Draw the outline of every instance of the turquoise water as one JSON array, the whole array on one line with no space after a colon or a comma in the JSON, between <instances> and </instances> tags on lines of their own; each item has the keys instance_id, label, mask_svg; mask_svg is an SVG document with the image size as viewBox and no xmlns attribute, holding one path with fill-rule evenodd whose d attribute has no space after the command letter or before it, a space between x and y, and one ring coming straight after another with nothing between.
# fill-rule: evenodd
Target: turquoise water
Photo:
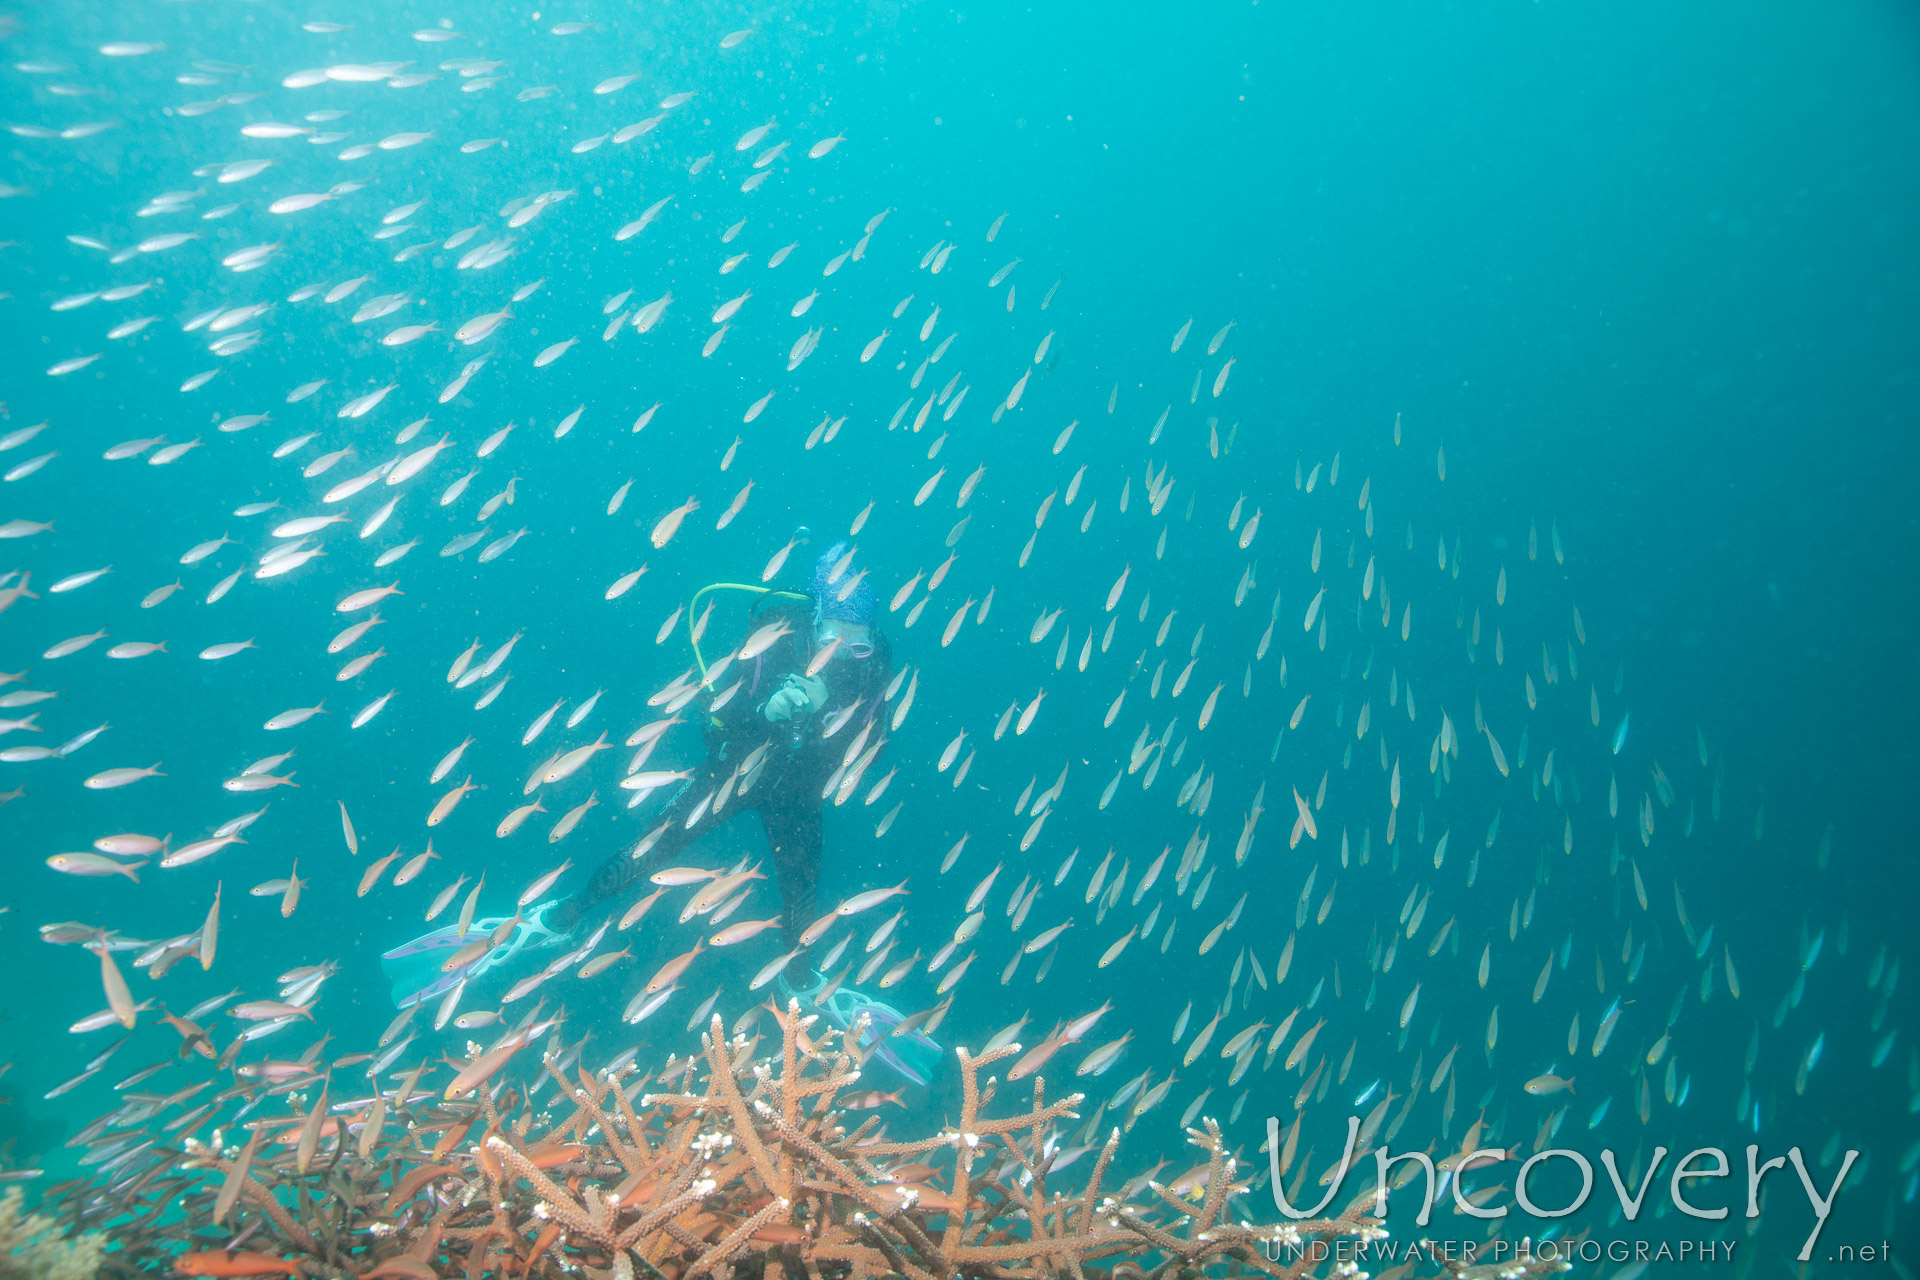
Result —
<instances>
[{"instance_id":1,"label":"turquoise water","mask_svg":"<svg viewBox=\"0 0 1920 1280\"><path fill-rule=\"evenodd\" d=\"M175 1011L325 959L339 965L314 1012L332 1055L367 1046L394 1015L379 953L426 929L425 905L459 874L489 873L481 915L508 915L520 888L570 856L558 893L650 829L621 807L626 748L600 754L510 838L493 834L547 754L651 720L646 698L691 664L685 620L660 644L660 624L708 581L752 581L803 525L784 582L875 503L858 543L880 598L956 554L916 625L881 614L917 699L869 777L899 770L882 801L829 806L820 902L909 879L897 957L940 948L997 862L973 963L936 1038L975 1046L1029 1010L1026 1042L1109 999L1116 1006L1062 1064L1132 1029L1125 1057L1087 1087L1091 1107L1145 1070L1179 1080L1128 1136L1129 1170L1189 1163L1177 1122L1199 1092L1250 1160L1321 1058L1327 1085L1298 1147L1318 1175L1363 1090L1423 1082L1394 1144L1452 1152L1483 1107L1499 1144L1527 1147L1561 1105L1560 1147L1721 1148L1803 1146L1823 1192L1846 1148L1862 1151L1817 1251L1912 1236L1914 1069L1897 975L1912 885L1902 798L1912 762L1910 455L1916 31L1900 7L1290 8L1268 4L1183 12L585 10L71 6L22 16L7 71L9 148L7 432L48 421L0 463L59 455L0 489L0 518L54 523L0 553L40 591L0 615L7 690L58 690L0 749L112 726L69 758L0 764L13 883L0 938L18 982L5 998L8 1164L72 1172L67 1136L113 1105L112 1082L173 1050L147 1020L98 1078L44 1101L115 1033L64 1030L103 1003L93 956L35 940L38 925L73 919L147 941L192 933L222 886L220 959L131 982ZM669 1005L636 1031L616 1021L638 984L702 934L676 923L678 889L640 926L622 967L541 988L592 1066L631 1045L657 1066L711 991L731 1023L778 934L698 959ZM131 881L55 875L42 861L118 831L193 840L271 800L242 845ZM1763 1273L1798 1250L1812 1219L1789 1168L1758 1226L1730 1222L1580 1220L1600 1238L1722 1238ZM1296 1071L1182 1056L1227 996L1212 1046L1254 1021L1327 1022ZM342 508L317 560L266 581L251 575L278 521ZM507 687L484 711L443 675L476 636L488 653L519 631ZM447 435L453 446L417 478L324 504L330 486ZM387 59L434 80L282 86L290 72ZM362 643L328 655L348 592L399 582ZM221 357L193 316L260 303L257 346ZM371 858L426 849L441 855L412 885L354 892ZM220 782L287 749L298 788L229 795ZM689 857L714 868L766 851L749 818ZM1065 769L1065 789L1030 849L1015 801ZM543 278L494 338L463 346L449 332ZM165 467L100 456L123 439L205 442ZM1101 922L1086 887L1110 846L1131 877ZM514 500L458 558L437 555L513 477ZM601 339L611 315L672 293L657 327ZM310 880L291 919L245 889L289 874ZM906 1097L928 1129L954 1104L951 1073ZM1043 983L1015 950L1071 917ZM96 792L83 778L159 760L167 776ZM935 762L961 729L978 755L960 788ZM885 998L916 1011L937 1001L924 963ZM950 420L913 417L957 372L968 393ZM1128 754L1177 719L1149 789ZM707 656L739 641L739 600L721 597ZM700 761L698 736L675 729L648 768ZM647 134L573 151L694 91ZM429 832L433 803L469 772L482 788ZM351 180L366 188L280 215L268 204ZM993 739L1002 712L1045 691L1030 730ZM1438 784L1427 765L1445 713L1461 741ZM952 611L993 591L991 615L940 643ZM691 494L701 507L663 548L648 533ZM53 311L55 300L148 280L145 293ZM253 157L274 166L231 184L193 169ZM1160 903L1154 930L1104 969L1096 961ZM1044 887L1017 934L1007 898L1026 875ZM277 733L264 720L325 697L328 715ZM1231 855L1260 786L1266 809L1243 867ZM602 802L556 845L545 832L592 791ZM1287 980L1248 988L1247 948L1270 977L1295 933ZM1196 831L1210 850L1178 894L1173 871ZM1576 1098L1520 1089L1545 1072L1576 1076ZM1453 1105L1424 1083L1455 1043ZM302 1024L259 1043L292 1058L315 1035ZM114 252L177 231L199 237L111 264ZM513 229L508 201L571 192ZM432 137L345 161L341 153L406 131ZM1319 832L1288 848L1297 787ZM715 308L752 290L710 357ZM407 306L356 326L354 308L396 292ZM512 256L479 270L455 263L495 238ZM288 295L368 274L349 300ZM1196 948L1245 893L1240 921L1204 956ZM167 641L166 655L107 659L125 640ZM438 786L433 764L469 734L475 745ZM221 259L269 243L266 266L235 273ZM440 330L391 349L378 336L408 322ZM340 407L391 382L391 396L360 419ZM1598 1059L1593 1029L1617 996L1621 1017ZM109 564L111 575L56 596L55 580ZM1403 777L1394 843L1384 749ZM388 655L348 682L339 664L376 647ZM556 698L567 702L536 744L520 737ZM752 498L723 532L713 522L750 478ZM240 134L268 120L310 131L281 140ZM524 526L526 539L484 565L480 548ZM56 660L48 648L101 628L108 637ZM1132 901L1147 862L1172 846L1154 888ZM236 541L189 567L180 554L222 534ZM135 213L164 192L192 192L177 212ZM1509 912L1537 892L1531 924L1510 940ZM259 648L204 662L202 648L252 638ZM447 402L439 393L478 355L489 361ZM735 918L778 912L771 882ZM393 702L359 730L350 716L391 689ZM1476 699L1510 768L1476 734ZM1402 904L1431 892L1413 939ZM1204 816L1175 797L1212 782ZM1442 1212L1438 1236L1481 1237ZM165 48L108 58L110 40ZM787 367L809 324L820 348Z\"/></svg>"}]
</instances>

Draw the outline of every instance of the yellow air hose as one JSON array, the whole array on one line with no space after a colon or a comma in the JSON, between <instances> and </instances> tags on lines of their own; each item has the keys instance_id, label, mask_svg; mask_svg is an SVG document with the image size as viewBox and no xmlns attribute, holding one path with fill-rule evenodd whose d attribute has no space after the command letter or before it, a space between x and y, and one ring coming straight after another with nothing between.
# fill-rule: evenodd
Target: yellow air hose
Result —
<instances>
[{"instance_id":1,"label":"yellow air hose","mask_svg":"<svg viewBox=\"0 0 1920 1280\"><path fill-rule=\"evenodd\" d=\"M707 672L707 666L700 651L698 640L693 638L693 628L696 624L695 614L702 598L712 591L725 589L749 592L761 596L777 596L810 602L811 597L806 593L754 585L726 582L716 582L703 587L693 595L688 606L690 645L703 680Z\"/></svg>"}]
</instances>

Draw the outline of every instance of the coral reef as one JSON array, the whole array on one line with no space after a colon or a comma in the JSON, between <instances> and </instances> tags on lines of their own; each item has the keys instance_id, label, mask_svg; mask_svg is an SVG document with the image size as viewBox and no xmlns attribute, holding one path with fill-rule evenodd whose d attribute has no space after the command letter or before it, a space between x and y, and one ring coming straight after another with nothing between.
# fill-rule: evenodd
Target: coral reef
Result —
<instances>
[{"instance_id":1,"label":"coral reef","mask_svg":"<svg viewBox=\"0 0 1920 1280\"><path fill-rule=\"evenodd\" d=\"M1181 1182L1191 1199L1151 1181L1111 1190L1108 1176L1121 1138L1115 1130L1078 1187L1052 1185L1055 1122L1072 1118L1079 1094L1048 1101L1044 1080L1035 1077L1030 1104L1013 1115L989 1115L1000 1082L982 1071L1019 1051L1012 1045L977 1056L958 1051L964 1101L957 1122L919 1140L891 1140L872 1116L856 1124L857 1032L819 1036L793 1003L781 1014L779 1052L756 1060L759 1037L729 1036L716 1016L697 1059L671 1060L661 1075L551 1070L564 1088L564 1106L544 1112L515 1084L485 1088L518 1051L514 1038L473 1059L441 1096L415 1094L422 1070L336 1119L323 1081L316 1101L281 1118L254 1120L240 1150L188 1141L150 1149L143 1164L49 1192L58 1220L112 1234L106 1268L122 1274L170 1269L197 1276L281 1274L373 1280L570 1272L596 1280L685 1280L708 1275L820 1280L866 1277L1153 1277L1254 1272L1292 1280L1313 1266L1271 1259L1299 1240L1384 1236L1359 1199L1331 1218L1265 1227L1237 1219L1229 1205L1246 1189L1213 1121L1187 1131L1206 1168ZM1507 1275L1560 1269L1559 1263L1509 1266Z\"/></svg>"},{"instance_id":2,"label":"coral reef","mask_svg":"<svg viewBox=\"0 0 1920 1280\"><path fill-rule=\"evenodd\" d=\"M0 1199L0 1280L92 1280L100 1268L105 1239L100 1234L89 1232L72 1239L52 1218L26 1212L21 1188L11 1186Z\"/></svg>"}]
</instances>

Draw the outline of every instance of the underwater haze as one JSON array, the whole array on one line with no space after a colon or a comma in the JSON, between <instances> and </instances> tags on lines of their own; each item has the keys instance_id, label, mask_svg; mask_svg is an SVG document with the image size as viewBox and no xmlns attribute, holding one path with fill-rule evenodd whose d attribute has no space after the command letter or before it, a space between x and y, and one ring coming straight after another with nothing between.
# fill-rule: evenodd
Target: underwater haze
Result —
<instances>
[{"instance_id":1,"label":"underwater haze","mask_svg":"<svg viewBox=\"0 0 1920 1280\"><path fill-rule=\"evenodd\" d=\"M1920 16L1907 4L1253 3L1190 6L397 4L79 0L2 11L0 526L0 957L0 1177L64 1229L105 1232L102 1269L420 1275L509 1265L419 1233L462 1201L400 1172L427 1096L532 1116L591 1078L638 1101L685 1075L717 1016L747 1056L779 1048L790 998L861 1067L845 1130L940 1132L975 1102L954 1050L1014 1045L998 1094L1086 1095L1036 1134L1061 1190L1110 1174L1121 1204L1202 1205L1271 1232L1293 1204L1372 1198L1375 1149L1438 1162L1431 1222L1404 1167L1385 1223L1395 1240L1546 1242L1587 1275L1832 1274L1920 1249L1920 1058L1900 977L1917 893L1907 800L1915 771L1916 373L1920 371ZM205 1213L237 1158L306 1126L394 1197L322 1253L253 1200ZM765 1227L764 1195L633 1252L656 1275L702 1266L842 1275L819 1205ZM1615 1156L1570 1217L1522 1212L1518 1163L1544 1149ZM575 1229L511 1265L632 1277ZM304 1154L279 1153L267 1191L290 1214L331 1193ZM969 1157L947 1151L862 1176L952 1190ZM1669 1191L1676 1161L1699 1147L1727 1152L1731 1176ZM1530 1173L1539 1205L1573 1201L1582 1183L1565 1158ZM1748 1202L1747 1147L1790 1160ZM1149 1239L1086 1265L1173 1258ZM1009 1151L998 1195L1033 1181ZM1363 1135L1333 1195L1350 1116Z\"/></svg>"}]
</instances>

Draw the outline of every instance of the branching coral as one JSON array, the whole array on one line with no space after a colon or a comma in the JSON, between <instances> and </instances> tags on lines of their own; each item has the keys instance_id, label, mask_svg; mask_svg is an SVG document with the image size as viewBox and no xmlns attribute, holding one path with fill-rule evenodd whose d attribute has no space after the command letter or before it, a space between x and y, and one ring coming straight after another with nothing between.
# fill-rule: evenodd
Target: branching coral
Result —
<instances>
[{"instance_id":1,"label":"branching coral","mask_svg":"<svg viewBox=\"0 0 1920 1280\"><path fill-rule=\"evenodd\" d=\"M156 1154L143 1169L116 1169L114 1183L70 1183L49 1198L63 1223L112 1231L108 1268L123 1272L169 1266L197 1275L239 1275L269 1270L372 1280L572 1272L597 1280L680 1280L724 1274L834 1280L891 1274L922 1280L1122 1274L1160 1280L1218 1267L1294 1280L1313 1268L1286 1248L1306 1240L1373 1239L1385 1234L1357 1201L1335 1217L1265 1227L1230 1217L1238 1167L1213 1120L1187 1133L1207 1162L1198 1204L1148 1181L1143 1205L1106 1186L1121 1135L1109 1136L1083 1186L1060 1189L1053 1143L1058 1122L1074 1119L1079 1094L1048 1101L1044 1080L1035 1078L1030 1106L1012 1115L989 1115L999 1081L981 1074L1019 1049L958 1054L963 1100L957 1124L915 1141L881 1140L874 1120L851 1126L842 1093L859 1078L856 1031L809 1038L811 1024L793 1004L780 1015L780 1053L756 1060L753 1043L713 1020L699 1060L670 1070L676 1092L640 1094L646 1077L580 1072L571 1080L551 1058L544 1066L564 1088L563 1106L545 1114L510 1084L465 1103L410 1095L412 1082L336 1125L316 1147L260 1144L260 1133L283 1122L256 1122L250 1155L188 1143ZM1518 1273L1558 1270L1558 1264L1528 1263ZM170 1202L185 1215L156 1212Z\"/></svg>"},{"instance_id":2,"label":"branching coral","mask_svg":"<svg viewBox=\"0 0 1920 1280\"><path fill-rule=\"evenodd\" d=\"M105 1241L98 1233L85 1233L73 1238L51 1218L25 1212L23 1195L19 1187L11 1187L0 1200L0 1280L91 1280L99 1270Z\"/></svg>"}]
</instances>

